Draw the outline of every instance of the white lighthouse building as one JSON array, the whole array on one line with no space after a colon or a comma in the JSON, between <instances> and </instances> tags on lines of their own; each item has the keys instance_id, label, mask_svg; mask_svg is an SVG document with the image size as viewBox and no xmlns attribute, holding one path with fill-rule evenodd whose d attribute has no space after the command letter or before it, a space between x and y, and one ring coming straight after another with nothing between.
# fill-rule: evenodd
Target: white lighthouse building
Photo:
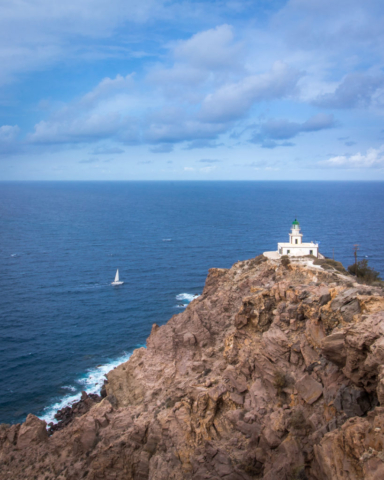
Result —
<instances>
[{"instance_id":1,"label":"white lighthouse building","mask_svg":"<svg viewBox=\"0 0 384 480\"><path fill-rule=\"evenodd\" d=\"M278 243L278 255L298 256L313 255L317 258L319 254L318 249L318 244L313 242L307 243L303 243L302 239L303 235L300 230L299 223L296 218L292 224L291 231L289 234L289 242L285 243Z\"/></svg>"}]
</instances>

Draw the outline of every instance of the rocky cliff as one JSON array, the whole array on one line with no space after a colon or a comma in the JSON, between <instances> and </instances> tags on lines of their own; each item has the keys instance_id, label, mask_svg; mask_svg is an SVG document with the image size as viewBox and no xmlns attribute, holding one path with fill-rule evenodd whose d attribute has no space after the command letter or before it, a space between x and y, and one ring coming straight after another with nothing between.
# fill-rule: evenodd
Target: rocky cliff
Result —
<instances>
[{"instance_id":1,"label":"rocky cliff","mask_svg":"<svg viewBox=\"0 0 384 480\"><path fill-rule=\"evenodd\" d=\"M309 259L299 259L286 266L261 256L234 265L231 269L210 269L203 293L188 306L184 312L171 318L165 326L153 326L146 348L136 349L129 361L109 373L105 398L49 437L44 423L30 414L23 425L0 426L0 479L150 479L155 480L182 479L271 480L314 479L384 479L384 289L355 284L353 278L312 265Z\"/></svg>"}]
</instances>

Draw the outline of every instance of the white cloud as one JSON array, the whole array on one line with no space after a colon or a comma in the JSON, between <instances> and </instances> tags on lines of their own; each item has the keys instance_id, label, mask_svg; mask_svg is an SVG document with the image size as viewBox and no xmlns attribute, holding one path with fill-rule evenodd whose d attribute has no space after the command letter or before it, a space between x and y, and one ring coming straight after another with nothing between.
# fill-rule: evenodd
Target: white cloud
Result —
<instances>
[{"instance_id":1,"label":"white cloud","mask_svg":"<svg viewBox=\"0 0 384 480\"><path fill-rule=\"evenodd\" d=\"M241 50L241 45L238 43L234 43L234 35L232 26L225 24L212 29L197 33L187 40L178 42L174 50L174 56L179 61L186 62L192 66L201 69L212 70L234 68L235 65L239 66L239 57Z\"/></svg>"},{"instance_id":2,"label":"white cloud","mask_svg":"<svg viewBox=\"0 0 384 480\"><path fill-rule=\"evenodd\" d=\"M118 74L114 79L107 77L102 80L92 91L83 96L79 103L79 106L84 107L88 107L101 99L109 96L114 95L122 91L127 91L131 90L134 85L133 76L134 78L135 73L131 73L124 77Z\"/></svg>"},{"instance_id":3,"label":"white cloud","mask_svg":"<svg viewBox=\"0 0 384 480\"><path fill-rule=\"evenodd\" d=\"M0 78L0 83L10 82L21 72L32 71L44 68L66 58L74 57L77 61L82 54L82 49L89 39L104 39L112 35L117 29L127 23L136 23L141 24L156 17L163 17L165 13L162 0L143 0L139 2L131 0L111 0L107 3L103 0L67 0L63 2L48 0L2 0L0 4L0 61L1 65ZM106 49L102 49L103 56L107 55ZM112 50L109 54L115 54Z\"/></svg>"},{"instance_id":4,"label":"white cloud","mask_svg":"<svg viewBox=\"0 0 384 480\"><path fill-rule=\"evenodd\" d=\"M118 74L114 80L108 77L103 79L96 87L78 100L66 105L54 113L50 119L38 122L34 128L34 132L27 136L27 140L32 143L63 143L94 142L106 138L111 138L120 134L121 140L129 142L138 142L138 136L136 124L129 112L129 96L134 97L132 90L134 85L132 73L124 77ZM121 102L121 93L125 93L125 96ZM127 107L124 103L128 104L128 112Z\"/></svg>"},{"instance_id":5,"label":"white cloud","mask_svg":"<svg viewBox=\"0 0 384 480\"><path fill-rule=\"evenodd\" d=\"M124 150L118 147L109 146L98 146L91 151L91 155L106 155L117 154L121 154L125 152Z\"/></svg>"},{"instance_id":6,"label":"white cloud","mask_svg":"<svg viewBox=\"0 0 384 480\"><path fill-rule=\"evenodd\" d=\"M222 83L225 78L230 78L244 70L242 48L241 43L235 41L234 31L232 26L225 24L212 29L199 32L188 39L171 43L169 47L171 66L157 65L147 73L147 81L160 87L169 97L180 96L190 103L198 103L204 98L205 92L196 90L207 84L215 84Z\"/></svg>"},{"instance_id":7,"label":"white cloud","mask_svg":"<svg viewBox=\"0 0 384 480\"><path fill-rule=\"evenodd\" d=\"M15 140L20 131L19 127L16 125L13 126L9 125L4 125L0 127L0 143L6 143L11 142Z\"/></svg>"},{"instance_id":8,"label":"white cloud","mask_svg":"<svg viewBox=\"0 0 384 480\"><path fill-rule=\"evenodd\" d=\"M326 167L343 168L351 169L374 168L384 168L384 144L377 149L372 148L368 149L365 155L359 152L353 155L349 155L335 156L325 161L319 162L319 165Z\"/></svg>"},{"instance_id":9,"label":"white cloud","mask_svg":"<svg viewBox=\"0 0 384 480\"><path fill-rule=\"evenodd\" d=\"M20 132L20 128L16 125L13 126L9 125L4 125L0 127L0 154L7 154L14 153L18 148L17 142L17 138Z\"/></svg>"},{"instance_id":10,"label":"white cloud","mask_svg":"<svg viewBox=\"0 0 384 480\"><path fill-rule=\"evenodd\" d=\"M371 75L359 72L347 74L343 80L332 93L319 94L315 99L313 103L322 107L335 108L361 108L368 107L373 102L383 104L384 96L384 74L380 73L375 75Z\"/></svg>"},{"instance_id":11,"label":"white cloud","mask_svg":"<svg viewBox=\"0 0 384 480\"><path fill-rule=\"evenodd\" d=\"M94 113L81 116L80 118L57 121L42 121L35 125L34 132L27 137L31 143L72 143L97 141L103 138L109 138L114 136L118 130L122 130L125 124L125 120L118 114L99 115Z\"/></svg>"},{"instance_id":12,"label":"white cloud","mask_svg":"<svg viewBox=\"0 0 384 480\"><path fill-rule=\"evenodd\" d=\"M309 119L302 123L290 121L286 119L274 119L268 120L262 123L257 131L253 135L250 142L261 144L262 147L267 148L274 148L280 146L295 146L291 143L286 141L280 142L283 140L288 140L295 137L301 133L312 132L316 132L322 130L331 128L335 126L335 121L333 115L321 113L308 118Z\"/></svg>"},{"instance_id":13,"label":"white cloud","mask_svg":"<svg viewBox=\"0 0 384 480\"><path fill-rule=\"evenodd\" d=\"M252 106L257 102L265 101L283 98L293 94L296 90L298 81L302 73L282 62L275 62L270 72L248 76L238 82L230 84L226 84L213 93L207 95L203 102L200 114L200 118L206 121L216 122L217 121L226 122L238 119L246 115Z\"/></svg>"}]
</instances>

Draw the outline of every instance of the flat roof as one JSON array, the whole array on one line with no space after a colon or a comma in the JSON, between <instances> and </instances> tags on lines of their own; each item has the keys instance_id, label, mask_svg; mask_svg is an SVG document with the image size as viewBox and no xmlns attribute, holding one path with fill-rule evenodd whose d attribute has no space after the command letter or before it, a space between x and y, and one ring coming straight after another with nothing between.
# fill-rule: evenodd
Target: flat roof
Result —
<instances>
[{"instance_id":1,"label":"flat roof","mask_svg":"<svg viewBox=\"0 0 384 480\"><path fill-rule=\"evenodd\" d=\"M278 246L285 247L299 248L304 247L318 247L318 244L314 243L303 243L299 244L283 243L278 243Z\"/></svg>"}]
</instances>

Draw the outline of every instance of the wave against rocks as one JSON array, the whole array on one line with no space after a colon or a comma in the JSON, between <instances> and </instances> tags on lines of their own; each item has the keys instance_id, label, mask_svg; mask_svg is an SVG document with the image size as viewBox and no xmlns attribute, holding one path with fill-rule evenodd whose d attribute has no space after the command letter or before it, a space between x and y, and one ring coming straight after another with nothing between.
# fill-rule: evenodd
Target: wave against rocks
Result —
<instances>
[{"instance_id":1,"label":"wave against rocks","mask_svg":"<svg viewBox=\"0 0 384 480\"><path fill-rule=\"evenodd\" d=\"M384 293L382 288L356 284L352 277L306 265L298 259L285 266L278 260L268 260L262 256L236 263L231 269L210 269L202 294L164 326L154 325L146 347L135 350L130 359L109 372L103 400L83 398L88 408L79 405L77 415L63 428L48 436L45 422L32 415L22 425L0 426L0 478L89 479L126 479L177 480L181 479L272 480L305 479L313 480L356 479L378 480L384 478Z\"/></svg>"}]
</instances>

